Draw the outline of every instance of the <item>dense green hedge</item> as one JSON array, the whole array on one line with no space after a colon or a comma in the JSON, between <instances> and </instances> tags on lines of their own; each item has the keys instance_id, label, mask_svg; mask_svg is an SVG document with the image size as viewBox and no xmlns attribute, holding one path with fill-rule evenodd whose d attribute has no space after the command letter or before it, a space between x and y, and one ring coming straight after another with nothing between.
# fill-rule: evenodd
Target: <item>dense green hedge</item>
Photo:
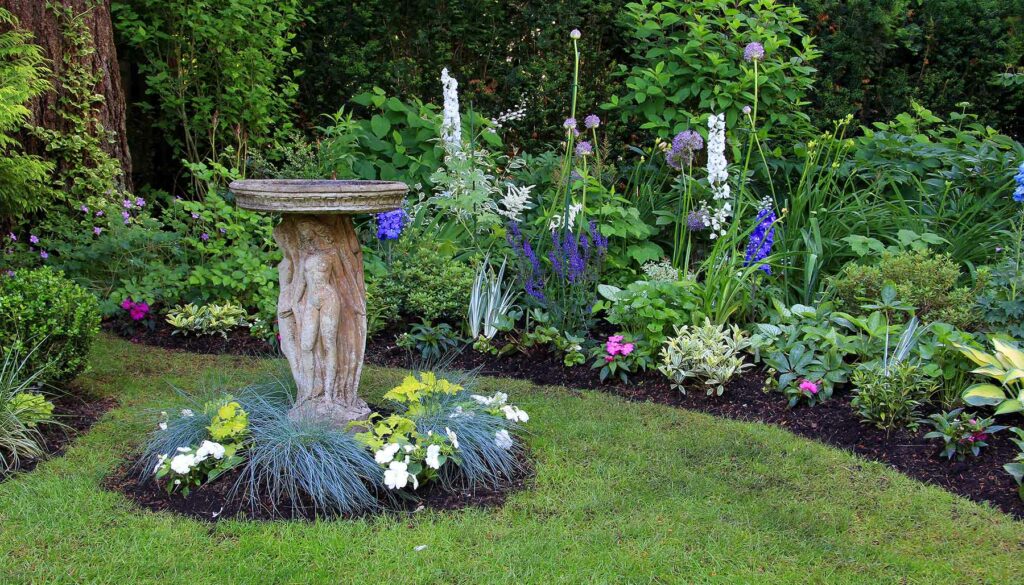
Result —
<instances>
[{"instance_id":1,"label":"dense green hedge","mask_svg":"<svg viewBox=\"0 0 1024 585\"><path fill-rule=\"evenodd\" d=\"M307 120L335 110L353 95L377 85L400 97L416 96L430 102L440 102L439 70L446 65L460 82L463 102L489 116L514 106L522 94L528 97L528 114L511 135L511 143L529 144L559 136L571 82L571 54L566 35L575 26L582 31L581 111L588 111L622 90L614 63L630 64L625 0L578 0L571 2L468 0L386 2L382 0L316 1L311 8L311 19L295 39L303 57L299 99ZM955 109L959 101L968 101L986 122L1018 137L1024 128L1024 92L992 84L994 77L1011 65L1021 66L1023 0L795 0L807 17L806 24L824 55L813 63L820 69L812 115L820 127L851 111L863 121L883 120L908 109L912 98L940 114Z\"/></svg>"}]
</instances>

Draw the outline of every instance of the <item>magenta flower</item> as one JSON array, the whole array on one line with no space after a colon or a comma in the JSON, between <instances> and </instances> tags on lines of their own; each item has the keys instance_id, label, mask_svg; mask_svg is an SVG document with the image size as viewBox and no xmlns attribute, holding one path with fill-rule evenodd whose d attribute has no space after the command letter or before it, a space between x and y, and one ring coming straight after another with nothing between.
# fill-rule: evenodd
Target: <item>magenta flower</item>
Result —
<instances>
[{"instance_id":1,"label":"magenta flower","mask_svg":"<svg viewBox=\"0 0 1024 585\"><path fill-rule=\"evenodd\" d=\"M609 358L610 356L613 360L615 355L629 356L634 350L636 346L632 343L622 343L624 338L622 335L615 335L609 337L605 345L606 353L607 351L606 361L611 361Z\"/></svg>"},{"instance_id":2,"label":"magenta flower","mask_svg":"<svg viewBox=\"0 0 1024 585\"><path fill-rule=\"evenodd\" d=\"M803 379L799 385L800 390L811 395L816 395L819 391L819 386L814 382L809 380Z\"/></svg>"},{"instance_id":3,"label":"magenta flower","mask_svg":"<svg viewBox=\"0 0 1024 585\"><path fill-rule=\"evenodd\" d=\"M131 298L127 298L120 305L123 309L128 311L131 319L137 321L144 319L148 313L150 309L149 305L144 302L134 302Z\"/></svg>"}]
</instances>

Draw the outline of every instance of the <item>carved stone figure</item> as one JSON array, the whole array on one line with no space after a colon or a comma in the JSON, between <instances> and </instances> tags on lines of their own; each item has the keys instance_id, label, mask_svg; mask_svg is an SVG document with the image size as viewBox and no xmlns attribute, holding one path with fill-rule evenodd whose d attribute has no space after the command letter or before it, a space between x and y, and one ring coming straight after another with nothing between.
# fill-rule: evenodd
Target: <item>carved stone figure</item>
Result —
<instances>
[{"instance_id":1,"label":"carved stone figure","mask_svg":"<svg viewBox=\"0 0 1024 585\"><path fill-rule=\"evenodd\" d=\"M366 336L366 306L361 247L349 213L390 211L401 206L407 187L401 183L370 181L333 181L248 180L233 182L230 187L240 207L257 210L283 212L281 221L274 231L274 237L284 254L278 268L280 287L277 311L282 353L287 359L297 386L296 402L289 416L325 419L341 424L366 418L371 412L358 393Z\"/></svg>"}]
</instances>

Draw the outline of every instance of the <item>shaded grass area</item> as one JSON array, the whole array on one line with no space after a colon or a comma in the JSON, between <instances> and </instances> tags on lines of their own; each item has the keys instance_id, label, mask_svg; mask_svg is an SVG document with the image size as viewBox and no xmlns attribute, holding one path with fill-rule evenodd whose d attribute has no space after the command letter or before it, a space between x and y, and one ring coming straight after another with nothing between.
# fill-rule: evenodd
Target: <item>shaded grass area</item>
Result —
<instances>
[{"instance_id":1,"label":"shaded grass area","mask_svg":"<svg viewBox=\"0 0 1024 585\"><path fill-rule=\"evenodd\" d=\"M122 404L73 445L65 455L0 486L0 582L223 583L259 582L534 583L1009 583L1024 576L1024 523L854 456L765 425L729 421L661 405L633 403L602 393L535 387L520 381L488 379L481 382L483 391L504 390L531 414L529 443L535 457L537 475L533 489L513 495L504 507L330 522L208 523L137 510L120 495L99 488L103 479L156 423L146 412L175 400L169 382L191 389L212 374L238 386L277 369L275 361L174 353L104 337L99 341L83 385L100 394L116 396ZM364 394L372 399L400 381L402 371L368 367L363 382Z\"/></svg>"}]
</instances>

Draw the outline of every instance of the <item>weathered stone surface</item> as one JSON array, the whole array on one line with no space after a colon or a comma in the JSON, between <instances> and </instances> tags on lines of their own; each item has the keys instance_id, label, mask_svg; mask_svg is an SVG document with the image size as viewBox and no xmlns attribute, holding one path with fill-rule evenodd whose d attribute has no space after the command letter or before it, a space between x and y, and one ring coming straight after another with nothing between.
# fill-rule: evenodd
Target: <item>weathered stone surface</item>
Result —
<instances>
[{"instance_id":1,"label":"weathered stone surface","mask_svg":"<svg viewBox=\"0 0 1024 585\"><path fill-rule=\"evenodd\" d=\"M240 207L254 210L283 212L281 223L274 229L274 238L284 253L279 268L280 290L277 309L282 351L287 359L298 389L297 401L289 416L325 419L341 424L366 418L371 411L358 394L366 337L366 308L362 253L350 214L356 212L380 212L399 208L407 188L403 183L368 181L249 181L236 181L230 186Z\"/></svg>"}]
</instances>

